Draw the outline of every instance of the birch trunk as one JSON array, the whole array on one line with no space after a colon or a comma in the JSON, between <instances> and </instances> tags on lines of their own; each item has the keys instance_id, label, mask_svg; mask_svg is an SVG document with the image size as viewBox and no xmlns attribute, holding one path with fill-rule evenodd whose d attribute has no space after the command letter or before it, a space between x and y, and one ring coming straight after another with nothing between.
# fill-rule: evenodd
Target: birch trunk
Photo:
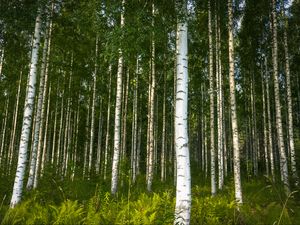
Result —
<instances>
[{"instance_id":1,"label":"birch trunk","mask_svg":"<svg viewBox=\"0 0 300 225\"><path fill-rule=\"evenodd\" d=\"M175 123L175 140L177 172L176 191L175 219L174 224L190 224L191 199L191 188L190 165L188 131L188 126L187 122L188 118L188 59L187 57L188 53L187 30L187 21L180 19L182 20L178 20L177 27L176 54L177 69L176 90L176 100ZM186 16L187 8L186 1L180 10L184 10Z\"/></svg>"},{"instance_id":2,"label":"birch trunk","mask_svg":"<svg viewBox=\"0 0 300 225\"><path fill-rule=\"evenodd\" d=\"M266 80L266 92L267 110L267 114L268 132L267 131L268 139L268 152L270 156L271 174L273 182L275 181L275 172L274 157L273 144L272 135L272 131L271 114L269 90L269 79L270 79L267 75ZM267 60L265 61L266 67L266 74L267 72Z\"/></svg>"},{"instance_id":3,"label":"birch trunk","mask_svg":"<svg viewBox=\"0 0 300 225\"><path fill-rule=\"evenodd\" d=\"M224 161L223 142L223 109L222 111L223 106L222 99L223 101L222 92L222 73L220 49L221 48L220 43L220 27L217 12L217 8L216 6L215 13L215 29L216 57L215 55L216 63L216 73L217 95L217 118L218 140L218 182L218 188L222 190L224 183Z\"/></svg>"},{"instance_id":4,"label":"birch trunk","mask_svg":"<svg viewBox=\"0 0 300 225\"><path fill-rule=\"evenodd\" d=\"M166 71L164 71L163 77L164 75L163 93L163 117L162 132L162 136L161 161L161 180L162 182L166 181L166 144Z\"/></svg>"},{"instance_id":5,"label":"birch trunk","mask_svg":"<svg viewBox=\"0 0 300 225\"><path fill-rule=\"evenodd\" d=\"M42 109L44 101L44 93L46 81L47 80L46 76L46 72L45 72L48 48L48 44L49 32L47 32L44 42L41 71L40 76L40 81L38 95L37 110L35 115L34 132L34 137L33 146L32 150L31 155L30 167L28 180L26 188L30 191L33 187L35 177L35 173L39 154L40 154L39 141L40 131L42 120ZM47 21L47 27L49 27L49 21Z\"/></svg>"},{"instance_id":6,"label":"birch trunk","mask_svg":"<svg viewBox=\"0 0 300 225\"><path fill-rule=\"evenodd\" d=\"M107 172L108 156L109 147L110 131L110 117L111 99L111 65L109 67L109 80L108 93L108 97L107 114L106 131L105 145L104 160L104 171L103 169L104 180L106 180Z\"/></svg>"},{"instance_id":7,"label":"birch trunk","mask_svg":"<svg viewBox=\"0 0 300 225\"><path fill-rule=\"evenodd\" d=\"M1 82L2 71L4 59L4 48L3 46L1 50L0 61L0 80Z\"/></svg>"},{"instance_id":8,"label":"birch trunk","mask_svg":"<svg viewBox=\"0 0 300 225\"><path fill-rule=\"evenodd\" d=\"M88 162L88 157L89 141L89 136L88 132L89 134L90 118L90 96L88 99L87 111L88 109L87 115L85 129L86 135L85 133L86 138L84 146L84 156L83 173L83 178L85 178L86 174L86 169Z\"/></svg>"},{"instance_id":9,"label":"birch trunk","mask_svg":"<svg viewBox=\"0 0 300 225\"><path fill-rule=\"evenodd\" d=\"M102 113L102 99L101 97L100 104L100 111L99 115L98 132L98 136L97 147L96 170L96 174L98 175L100 171L101 163L102 147L102 126L103 122Z\"/></svg>"},{"instance_id":10,"label":"birch trunk","mask_svg":"<svg viewBox=\"0 0 300 225\"><path fill-rule=\"evenodd\" d=\"M299 184L299 178L297 172L295 148L294 141L293 120L293 116L292 105L293 107L292 98L290 72L289 54L288 41L288 37L287 33L288 23L284 10L284 3L282 0L282 7L281 12L284 19L284 47L285 65L286 85L287 98L287 102L288 108L287 106L288 122L288 142L290 151L291 169L293 178L296 186L300 185Z\"/></svg>"},{"instance_id":11,"label":"birch trunk","mask_svg":"<svg viewBox=\"0 0 300 225\"><path fill-rule=\"evenodd\" d=\"M136 68L136 75L135 79L134 96L133 109L132 132L132 139L131 158L131 172L132 182L134 183L136 182L137 168L137 164L136 166L137 160L137 138L138 128L137 124L138 118L137 108L138 100L138 94L139 74L139 57L137 57Z\"/></svg>"},{"instance_id":12,"label":"birch trunk","mask_svg":"<svg viewBox=\"0 0 300 225\"><path fill-rule=\"evenodd\" d=\"M261 68L262 78L262 101L263 119L263 143L265 159L266 174L269 178L270 173L269 172L269 161L268 146L267 131L266 114L266 108L265 91L264 78L263 74L263 70Z\"/></svg>"},{"instance_id":13,"label":"birch trunk","mask_svg":"<svg viewBox=\"0 0 300 225\"><path fill-rule=\"evenodd\" d=\"M118 69L117 76L117 80L116 101L115 112L114 133L114 149L113 156L112 169L111 192L113 195L116 194L117 190L118 178L118 170L120 154L120 128L121 120L122 90L122 85L123 63L123 55L122 50L120 47L119 50ZM125 27L124 26L124 10L125 0L122 0L121 24L121 28Z\"/></svg>"},{"instance_id":14,"label":"birch trunk","mask_svg":"<svg viewBox=\"0 0 300 225\"><path fill-rule=\"evenodd\" d=\"M95 112L96 94L96 89L97 75L98 65L97 61L98 57L98 37L96 37L95 57L95 65L93 77L93 90L92 103L91 116L91 120L90 139L89 154L88 173L88 178L90 178L92 166L93 159L92 161L93 154L94 142L94 136Z\"/></svg>"},{"instance_id":15,"label":"birch trunk","mask_svg":"<svg viewBox=\"0 0 300 225\"><path fill-rule=\"evenodd\" d=\"M56 140L56 130L57 124L58 104L58 94L56 94L56 99L55 108L54 117L53 134L52 141L51 158L51 165L54 165L55 154Z\"/></svg>"},{"instance_id":16,"label":"birch trunk","mask_svg":"<svg viewBox=\"0 0 300 225\"><path fill-rule=\"evenodd\" d=\"M61 159L60 161L61 156L60 151L61 153L61 138L63 130L63 120L64 116L63 118L64 112L64 93L62 93L61 107L60 118L59 130L57 143L56 156L56 168L57 166L56 172L58 173L60 165L59 166Z\"/></svg>"},{"instance_id":17,"label":"birch trunk","mask_svg":"<svg viewBox=\"0 0 300 225\"><path fill-rule=\"evenodd\" d=\"M149 103L148 105L150 108L148 116L148 123L149 129L148 127L149 132L148 139L149 137L148 143L150 144L146 145L150 148L147 151L149 155L148 166L147 187L148 192L152 192L152 185L154 173L154 117L155 97L155 87L156 83L155 76L156 71L155 70L155 48L154 33L152 33L151 50L151 77L149 85ZM152 28L154 28L154 24L155 8L154 4L152 4Z\"/></svg>"},{"instance_id":18,"label":"birch trunk","mask_svg":"<svg viewBox=\"0 0 300 225\"><path fill-rule=\"evenodd\" d=\"M73 163L73 164L71 179L73 182L75 177L77 166L77 157L78 141L79 124L79 117L80 115L79 110L80 106L79 101L78 99L78 103L76 115L75 135L74 146Z\"/></svg>"},{"instance_id":19,"label":"birch trunk","mask_svg":"<svg viewBox=\"0 0 300 225\"><path fill-rule=\"evenodd\" d=\"M211 1L209 0L208 7L208 21L209 41L209 85L210 91L209 89L210 101L210 142L211 162L211 192L213 196L216 194L216 184L215 163L215 153L214 132L214 89L213 68L213 53L212 32L212 26L211 5Z\"/></svg>"},{"instance_id":20,"label":"birch trunk","mask_svg":"<svg viewBox=\"0 0 300 225\"><path fill-rule=\"evenodd\" d=\"M273 35L272 40L273 44L272 49L273 71L274 87L275 102L276 122L277 133L278 143L280 158L280 164L281 178L283 182L286 194L288 195L290 192L289 188L288 175L287 159L285 151L283 136L282 123L281 111L280 94L279 86L278 73L278 53L277 32L277 25L276 4L276 0L272 0L272 13Z\"/></svg>"},{"instance_id":21,"label":"birch trunk","mask_svg":"<svg viewBox=\"0 0 300 225\"><path fill-rule=\"evenodd\" d=\"M24 111L21 135L19 148L19 152L18 161L15 179L14 183L12 196L10 204L10 207L13 208L20 202L22 196L24 176L26 168L27 154L27 150L32 119L32 115L34 106L35 93L36 79L36 75L38 59L38 53L40 42L41 20L41 13L39 8L35 23L35 28L31 61L28 85L28 89L26 94L25 101L26 103Z\"/></svg>"},{"instance_id":22,"label":"birch trunk","mask_svg":"<svg viewBox=\"0 0 300 225\"><path fill-rule=\"evenodd\" d=\"M235 89L235 85L234 74L235 70L234 65L234 56L233 33L233 13L232 0L228 0L228 15L229 19L228 24L229 48L229 76L230 96L231 118L232 131L233 151L233 155L234 159L233 163L234 169L235 196L236 201L240 204L242 204L242 190L241 186L240 163L239 140L239 138L236 108Z\"/></svg>"}]
</instances>

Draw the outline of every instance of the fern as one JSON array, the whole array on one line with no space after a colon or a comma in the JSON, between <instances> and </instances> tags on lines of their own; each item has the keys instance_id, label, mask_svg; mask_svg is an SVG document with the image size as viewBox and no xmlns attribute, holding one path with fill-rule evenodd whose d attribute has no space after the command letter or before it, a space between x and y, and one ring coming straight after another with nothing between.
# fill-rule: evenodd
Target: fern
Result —
<instances>
[{"instance_id":1,"label":"fern","mask_svg":"<svg viewBox=\"0 0 300 225\"><path fill-rule=\"evenodd\" d=\"M72 225L83 224L84 220L84 213L83 206L78 204L78 201L65 200L59 207L53 206L50 207L52 208L54 215L54 219L53 224L56 225L65 224Z\"/></svg>"}]
</instances>

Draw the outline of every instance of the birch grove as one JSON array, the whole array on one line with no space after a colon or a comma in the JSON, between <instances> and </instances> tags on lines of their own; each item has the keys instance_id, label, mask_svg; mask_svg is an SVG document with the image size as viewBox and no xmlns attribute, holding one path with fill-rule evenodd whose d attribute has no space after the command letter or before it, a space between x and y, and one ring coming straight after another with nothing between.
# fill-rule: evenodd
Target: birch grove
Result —
<instances>
[{"instance_id":1,"label":"birch grove","mask_svg":"<svg viewBox=\"0 0 300 225\"><path fill-rule=\"evenodd\" d=\"M0 177L4 185L0 185L0 224L25 223L70 224L74 223L141 224L205 224L224 223L249 224L294 223L298 217L297 191L299 187L300 115L299 35L300 2L296 1L216 1L103 1L95 0L34 1L9 1L0 12ZM281 215L273 212L283 208Z\"/></svg>"}]
</instances>

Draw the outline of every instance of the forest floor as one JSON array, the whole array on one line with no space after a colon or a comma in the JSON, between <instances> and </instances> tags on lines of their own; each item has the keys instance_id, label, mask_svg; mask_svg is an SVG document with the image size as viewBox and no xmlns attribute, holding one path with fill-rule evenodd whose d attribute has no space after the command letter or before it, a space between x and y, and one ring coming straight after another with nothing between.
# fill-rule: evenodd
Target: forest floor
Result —
<instances>
[{"instance_id":1,"label":"forest floor","mask_svg":"<svg viewBox=\"0 0 300 225\"><path fill-rule=\"evenodd\" d=\"M175 188L173 182L165 183L158 182L153 184L153 193L147 193L144 182L144 177L140 177L135 185L130 185L125 181L121 182L117 196L111 196L108 182L100 182L95 179L85 180L64 181L60 179L45 175L40 181L38 189L30 192L26 191L21 204L13 209L9 209L10 193L12 189L11 184L11 179L5 178L0 178L0 224L16 224L105 224L109 225L116 224L173 224L173 214L175 203ZM299 191L293 191L289 197L285 195L279 184L274 183L266 177L262 177L243 179L243 205L238 207L234 199L233 180L229 178L225 183L223 190L218 192L217 196L211 197L209 179L200 176L193 180L192 191L192 203L191 224L223 224L274 224L278 225L288 224L293 225L300 224L300 196Z\"/></svg>"}]
</instances>

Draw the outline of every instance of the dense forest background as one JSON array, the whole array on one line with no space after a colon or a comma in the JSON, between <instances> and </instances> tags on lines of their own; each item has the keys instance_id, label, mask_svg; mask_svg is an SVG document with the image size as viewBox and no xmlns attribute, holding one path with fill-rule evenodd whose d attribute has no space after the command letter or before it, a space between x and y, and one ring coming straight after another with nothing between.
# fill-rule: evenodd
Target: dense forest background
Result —
<instances>
[{"instance_id":1,"label":"dense forest background","mask_svg":"<svg viewBox=\"0 0 300 225\"><path fill-rule=\"evenodd\" d=\"M190 156L183 167L192 174L184 173L191 184L191 218L181 223L190 224L299 224L300 218L299 192L300 136L300 1L275 0L183 1L129 0L125 1L109 0L0 0L0 223L10 224L173 224L175 204L178 199L178 170L179 153L175 136L180 130L175 116L181 77L178 68L181 64L179 55L182 49L180 32L185 32L183 24L187 26L188 65L183 67L188 70L188 95L187 107L188 143L183 153Z\"/></svg>"}]
</instances>

